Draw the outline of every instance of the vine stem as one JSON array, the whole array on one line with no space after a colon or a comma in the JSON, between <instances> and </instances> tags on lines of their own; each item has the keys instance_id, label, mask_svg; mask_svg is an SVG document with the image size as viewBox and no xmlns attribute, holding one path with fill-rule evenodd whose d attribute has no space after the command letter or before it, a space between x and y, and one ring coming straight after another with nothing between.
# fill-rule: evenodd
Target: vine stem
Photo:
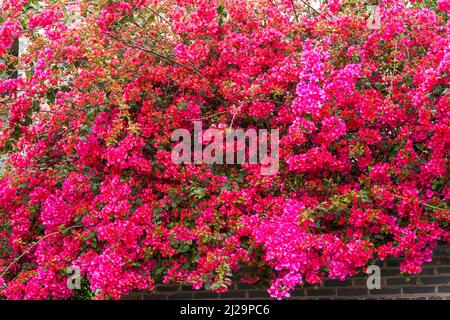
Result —
<instances>
[{"instance_id":1,"label":"vine stem","mask_svg":"<svg viewBox=\"0 0 450 320\"><path fill-rule=\"evenodd\" d=\"M5 269L0 276L0 277L4 277L12 266L18 262L23 256L30 252L31 249L44 240L54 235L59 234L68 230L82 227L82 225L76 225L69 227L49 234L43 237L34 243L29 247L11 263Z\"/></svg>"}]
</instances>

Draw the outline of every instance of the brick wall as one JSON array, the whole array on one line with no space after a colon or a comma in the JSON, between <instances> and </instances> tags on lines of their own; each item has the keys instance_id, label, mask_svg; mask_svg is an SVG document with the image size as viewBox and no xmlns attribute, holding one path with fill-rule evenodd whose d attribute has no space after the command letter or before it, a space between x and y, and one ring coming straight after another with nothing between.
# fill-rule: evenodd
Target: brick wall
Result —
<instances>
[{"instance_id":1,"label":"brick wall","mask_svg":"<svg viewBox=\"0 0 450 320\"><path fill-rule=\"evenodd\" d=\"M441 245L435 251L433 261L424 265L422 273L412 277L407 281L399 275L399 259L391 259L379 264L381 268L381 289L368 290L366 286L366 276L351 277L344 282L333 280L326 280L322 286L316 288L311 286L297 289L292 293L292 299L299 299L304 300L309 299L332 300L345 299L389 299L450 300L450 245ZM135 293L123 298L128 299L147 300L200 299L269 299L266 289L244 284L236 284L227 293L215 293L207 291L199 291L189 288L169 286L158 286L155 293Z\"/></svg>"}]
</instances>

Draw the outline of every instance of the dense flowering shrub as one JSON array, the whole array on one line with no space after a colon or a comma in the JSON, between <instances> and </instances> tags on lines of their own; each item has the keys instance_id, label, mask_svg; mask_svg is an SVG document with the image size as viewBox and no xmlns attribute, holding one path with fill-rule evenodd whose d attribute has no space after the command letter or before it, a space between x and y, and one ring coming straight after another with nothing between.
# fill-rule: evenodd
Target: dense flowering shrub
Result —
<instances>
[{"instance_id":1,"label":"dense flowering shrub","mask_svg":"<svg viewBox=\"0 0 450 320\"><path fill-rule=\"evenodd\" d=\"M1 110L6 116L1 123L0 146L8 158L0 183L0 295L9 299L119 298L132 290L151 290L156 282L175 283L225 292L233 280L270 284L269 295L284 299L296 285L319 284L326 278L341 279L365 271L368 265L390 256L402 257L401 270L407 274L418 273L438 241L449 241L450 61L450 24L446 24L450 1L438 1L437 6L420 1L379 0L380 29L367 28L369 16L362 0L325 1L318 10L302 1L274 0L141 0L53 1L1 0L0 37L1 73L19 67L20 77L0 80ZM181 128L192 130L192 119L203 119L204 126L280 129L280 171L275 175L261 176L260 165L175 165L171 160L171 131ZM78 266L82 275L82 290L69 290L66 284L68 266ZM28 39L28 50L17 59L9 50L17 37Z\"/></svg>"}]
</instances>

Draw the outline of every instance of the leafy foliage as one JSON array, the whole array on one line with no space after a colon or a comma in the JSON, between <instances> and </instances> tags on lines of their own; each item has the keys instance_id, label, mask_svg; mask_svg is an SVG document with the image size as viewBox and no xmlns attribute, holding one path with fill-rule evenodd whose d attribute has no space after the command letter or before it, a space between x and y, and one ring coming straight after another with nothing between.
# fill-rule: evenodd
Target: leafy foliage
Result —
<instances>
[{"instance_id":1,"label":"leafy foliage","mask_svg":"<svg viewBox=\"0 0 450 320\"><path fill-rule=\"evenodd\" d=\"M450 134L449 120L450 30L445 20L450 9L449 1L379 1L381 24L379 29L368 29L366 6L361 2L332 0L317 10L301 1L271 0L144 0L50 1L2 0L0 19L0 70L20 67L20 77L0 80L0 109L8 117L1 121L0 148L9 157L0 182L0 295L9 299L117 299L133 290L152 290L156 280L225 292L234 279L246 282L270 283L270 296L284 299L296 285L321 283L325 277L343 279L362 271L375 260L402 256L401 271L410 274L418 273L438 241L449 241L449 162ZM192 120L202 118L205 127L280 128L280 171L274 176L261 176L261 165L175 165L171 160L171 132L180 128L193 129ZM79 266L83 277L82 290L72 291L66 287L67 266ZM29 40L28 50L17 58L8 52L18 36Z\"/></svg>"}]
</instances>

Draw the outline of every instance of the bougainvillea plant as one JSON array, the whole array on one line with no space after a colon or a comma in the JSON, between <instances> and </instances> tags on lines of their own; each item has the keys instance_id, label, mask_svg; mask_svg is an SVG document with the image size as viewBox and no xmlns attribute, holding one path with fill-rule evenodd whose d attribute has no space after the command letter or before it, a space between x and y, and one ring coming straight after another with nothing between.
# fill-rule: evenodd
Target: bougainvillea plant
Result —
<instances>
[{"instance_id":1,"label":"bougainvillea plant","mask_svg":"<svg viewBox=\"0 0 450 320\"><path fill-rule=\"evenodd\" d=\"M157 283L177 284L223 292L235 281L264 284L273 298L284 299L295 286L320 283L326 278L341 279L366 271L368 266L387 257L402 257L400 268L406 274L419 273L438 242L450 242L449 184L450 120L450 40L450 1L378 1L379 25L372 29L366 3L359 0L328 0L319 5L297 0L76 0L0 0L0 92L1 122L0 149L7 158L0 180L0 296L9 299L117 299L134 290L152 290ZM260 165L192 164L177 165L171 161L171 132L181 128L192 130L193 119L202 119L204 127L280 129L280 169L275 175L261 175ZM76 266L82 274L82 289L70 290L67 285L67 267ZM13 55L11 49L18 38L21 45L20 56ZM7 75L14 68L20 71L16 78Z\"/></svg>"}]
</instances>

